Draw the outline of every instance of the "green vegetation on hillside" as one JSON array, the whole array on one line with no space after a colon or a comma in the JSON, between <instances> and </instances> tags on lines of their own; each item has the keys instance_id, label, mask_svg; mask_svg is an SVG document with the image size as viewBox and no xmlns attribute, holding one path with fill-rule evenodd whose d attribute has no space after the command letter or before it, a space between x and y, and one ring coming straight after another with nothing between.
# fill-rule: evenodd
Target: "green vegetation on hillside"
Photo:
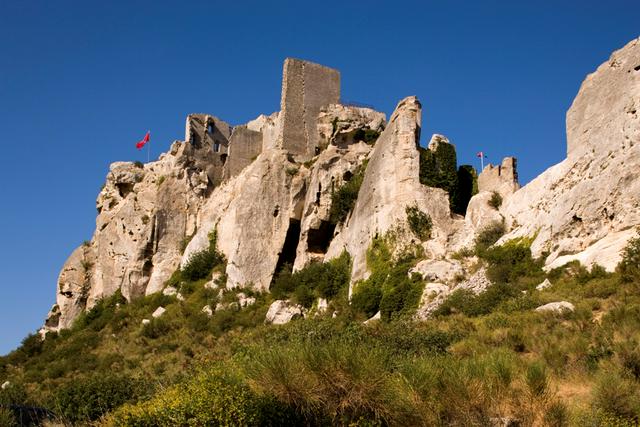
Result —
<instances>
[{"instance_id":1,"label":"green vegetation on hillside","mask_svg":"<svg viewBox=\"0 0 640 427\"><path fill-rule=\"evenodd\" d=\"M344 222L355 205L362 182L363 182L366 169L368 162L366 161L356 169L350 179L342 184L338 189L333 191L331 197L331 204L329 221L334 224L338 224Z\"/></svg>"},{"instance_id":2,"label":"green vegetation on hillside","mask_svg":"<svg viewBox=\"0 0 640 427\"><path fill-rule=\"evenodd\" d=\"M459 256L479 255L477 268L484 267L493 283L484 294L453 293L430 321L418 322L411 319L424 283L417 276L409 277L408 270L421 254L410 247L398 252L392 236L378 237L366 255L371 277L355 285L352 304L347 306L345 296L350 259L345 255L326 264L314 264L275 283L274 294L255 293L256 303L244 309L230 304L242 289L215 291L202 286L222 265L212 266L206 277L197 280L175 279L185 299L155 294L126 304L118 294L101 302L78 320L72 329L48 336L43 342L34 336L27 337L19 349L0 359L0 381L9 380L11 385L0 391L0 422L12 422L3 404L24 404L48 407L70 424L85 425L92 420L104 426L244 425L490 425L495 418L509 418L523 425L558 426L635 426L640 418L640 273L637 267L640 238L631 241L615 274L595 266L588 270L575 262L546 273L530 251L531 239L517 239L492 247L501 233L497 225L478 238L475 250ZM304 285L314 297L332 296L333 311L280 326L265 325L263 321L268 305L276 296L296 298L296 289ZM140 322L160 306L167 308L157 333L148 335ZM552 301L570 301L575 311L537 313L534 308ZM204 303L214 307L217 301L227 305L209 317L200 311ZM364 325L362 321L380 309L382 320ZM541 291L535 287L547 277L553 285Z\"/></svg>"}]
</instances>

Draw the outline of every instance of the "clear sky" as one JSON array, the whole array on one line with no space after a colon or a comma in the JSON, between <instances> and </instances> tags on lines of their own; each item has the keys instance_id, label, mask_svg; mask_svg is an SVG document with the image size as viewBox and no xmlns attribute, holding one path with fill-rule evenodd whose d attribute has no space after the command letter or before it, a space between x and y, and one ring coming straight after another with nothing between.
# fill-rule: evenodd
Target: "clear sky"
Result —
<instances>
[{"instance_id":1,"label":"clear sky","mask_svg":"<svg viewBox=\"0 0 640 427\"><path fill-rule=\"evenodd\" d=\"M423 144L432 133L443 133L457 146L459 162L476 164L475 152L483 149L493 163L508 155L516 155L523 184L565 157L565 114L585 76L608 58L611 52L640 35L640 1L392 1L199 1L131 1L1 0L0 5L0 136L2 157L0 227L0 355L16 347L27 333L37 330L54 301L57 276L64 261L76 246L91 238L95 223L95 200L111 161L146 160L146 152L137 152L133 145L151 128L153 157L166 150L174 139L183 139L186 114L194 112L212 113L234 125L279 109L282 62L289 55L336 67L342 72L342 99L367 104L389 114L401 98L416 94L423 103Z\"/></svg>"}]
</instances>

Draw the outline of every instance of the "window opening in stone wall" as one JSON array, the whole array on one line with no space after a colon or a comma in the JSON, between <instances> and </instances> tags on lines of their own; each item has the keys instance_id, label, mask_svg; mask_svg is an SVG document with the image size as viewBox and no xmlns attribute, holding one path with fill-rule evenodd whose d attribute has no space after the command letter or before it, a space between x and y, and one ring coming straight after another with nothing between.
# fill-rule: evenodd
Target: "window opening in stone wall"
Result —
<instances>
[{"instance_id":1,"label":"window opening in stone wall","mask_svg":"<svg viewBox=\"0 0 640 427\"><path fill-rule=\"evenodd\" d=\"M220 144L219 142L215 142L213 148L216 153L220 152Z\"/></svg>"}]
</instances>

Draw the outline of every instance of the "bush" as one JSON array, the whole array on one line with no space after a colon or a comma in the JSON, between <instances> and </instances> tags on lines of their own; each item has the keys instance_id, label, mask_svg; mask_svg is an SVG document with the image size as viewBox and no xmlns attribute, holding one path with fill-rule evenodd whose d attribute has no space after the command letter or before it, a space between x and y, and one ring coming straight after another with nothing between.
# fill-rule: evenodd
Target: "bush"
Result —
<instances>
[{"instance_id":1,"label":"bush","mask_svg":"<svg viewBox=\"0 0 640 427\"><path fill-rule=\"evenodd\" d=\"M195 426L262 425L296 424L291 411L276 402L253 393L240 377L227 366L223 367L214 367L201 372L183 383L160 392L151 400L137 404L128 404L121 407L108 418L107 425L114 426L148 427Z\"/></svg>"},{"instance_id":2,"label":"bush","mask_svg":"<svg viewBox=\"0 0 640 427\"><path fill-rule=\"evenodd\" d=\"M151 319L149 323L147 323L142 326L141 335L147 338L154 339L160 338L170 332L172 328L172 326L170 322L162 317Z\"/></svg>"},{"instance_id":3,"label":"bush","mask_svg":"<svg viewBox=\"0 0 640 427\"><path fill-rule=\"evenodd\" d=\"M624 378L618 372L604 372L599 377L594 388L593 403L594 407L602 411L607 414L626 419L636 419L640 414L640 389L636 383L629 379Z\"/></svg>"},{"instance_id":4,"label":"bush","mask_svg":"<svg viewBox=\"0 0 640 427\"><path fill-rule=\"evenodd\" d=\"M18 426L18 424L16 418L15 418L13 413L10 409L0 406L0 426L10 427L17 426Z\"/></svg>"},{"instance_id":5,"label":"bush","mask_svg":"<svg viewBox=\"0 0 640 427\"><path fill-rule=\"evenodd\" d=\"M431 238L432 226L432 221L430 216L422 211L415 205L413 206L407 206L405 210L407 216L407 220L410 228L413 233L417 237L421 240L426 240Z\"/></svg>"},{"instance_id":6,"label":"bush","mask_svg":"<svg viewBox=\"0 0 640 427\"><path fill-rule=\"evenodd\" d=\"M482 251L480 256L489 262L489 266L487 270L487 276L492 282L513 283L523 276L543 276L542 265L542 260L533 260L530 248L531 240L527 239L514 239L506 242L500 246L493 246Z\"/></svg>"},{"instance_id":7,"label":"bush","mask_svg":"<svg viewBox=\"0 0 640 427\"><path fill-rule=\"evenodd\" d=\"M616 269L620 272L622 279L626 282L640 281L640 236L630 240L625 248L622 252L622 259ZM638 232L640 234L640 228Z\"/></svg>"},{"instance_id":8,"label":"bush","mask_svg":"<svg viewBox=\"0 0 640 427\"><path fill-rule=\"evenodd\" d=\"M218 252L216 247L217 235L215 231L212 231L209 235L209 247L191 255L187 262L180 271L181 278L188 281L194 281L208 277L211 273L214 267L225 262L224 256Z\"/></svg>"},{"instance_id":9,"label":"bush","mask_svg":"<svg viewBox=\"0 0 640 427\"><path fill-rule=\"evenodd\" d=\"M292 273L290 265L285 265L276 276L270 290L274 299L285 299L293 295L299 304L309 308L317 298L331 299L337 296L340 291L348 286L350 280L351 262L349 254L345 251L340 256L324 263L320 262L312 262L300 270Z\"/></svg>"},{"instance_id":10,"label":"bush","mask_svg":"<svg viewBox=\"0 0 640 427\"><path fill-rule=\"evenodd\" d=\"M337 191L333 191L331 197L331 206L329 216L329 221L334 224L338 224L344 222L356 203L359 191L363 181L366 169L367 163L365 162L356 169L351 179L339 187Z\"/></svg>"},{"instance_id":11,"label":"bush","mask_svg":"<svg viewBox=\"0 0 640 427\"><path fill-rule=\"evenodd\" d=\"M481 256L484 251L488 248L494 244L505 234L506 230L504 222L493 222L480 231L476 237L474 242L475 244L475 250L477 255Z\"/></svg>"},{"instance_id":12,"label":"bush","mask_svg":"<svg viewBox=\"0 0 640 427\"><path fill-rule=\"evenodd\" d=\"M489 206L490 206L495 209L498 210L502 204L503 200L501 194L496 191L493 191L491 197L488 202Z\"/></svg>"},{"instance_id":13,"label":"bush","mask_svg":"<svg viewBox=\"0 0 640 427\"><path fill-rule=\"evenodd\" d=\"M374 283L369 281L362 281L355 285L351 300L351 305L354 310L363 314L368 318L369 318L376 314L379 310L382 297L382 289Z\"/></svg>"},{"instance_id":14,"label":"bush","mask_svg":"<svg viewBox=\"0 0 640 427\"><path fill-rule=\"evenodd\" d=\"M55 412L66 421L73 423L94 421L110 411L127 402L131 402L143 395L145 390L144 383L124 376L113 374L102 373L68 382L57 389L55 393Z\"/></svg>"}]
</instances>

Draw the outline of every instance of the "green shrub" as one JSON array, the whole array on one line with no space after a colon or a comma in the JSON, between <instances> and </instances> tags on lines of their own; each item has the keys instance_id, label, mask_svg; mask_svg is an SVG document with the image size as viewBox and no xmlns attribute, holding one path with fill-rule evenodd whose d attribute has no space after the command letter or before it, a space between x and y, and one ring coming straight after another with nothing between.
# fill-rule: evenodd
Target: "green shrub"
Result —
<instances>
[{"instance_id":1,"label":"green shrub","mask_svg":"<svg viewBox=\"0 0 640 427\"><path fill-rule=\"evenodd\" d=\"M505 234L506 230L504 222L493 222L480 231L476 237L474 241L475 245L475 250L477 255L481 256L484 251L495 243Z\"/></svg>"},{"instance_id":2,"label":"green shrub","mask_svg":"<svg viewBox=\"0 0 640 427\"><path fill-rule=\"evenodd\" d=\"M76 379L65 384L55 391L55 413L66 421L73 423L95 421L105 414L125 403L133 401L144 395L146 389L143 382L128 377L115 374L102 373L91 376Z\"/></svg>"},{"instance_id":3,"label":"green shrub","mask_svg":"<svg viewBox=\"0 0 640 427\"><path fill-rule=\"evenodd\" d=\"M496 191L493 191L491 197L488 202L489 206L497 210L499 209L502 204L503 200L501 194Z\"/></svg>"},{"instance_id":4,"label":"green shrub","mask_svg":"<svg viewBox=\"0 0 640 427\"><path fill-rule=\"evenodd\" d=\"M208 277L211 273L214 267L225 262L224 256L218 252L216 247L217 235L215 231L212 231L209 235L209 247L193 254L190 257L182 269L180 274L183 279L189 281L194 281Z\"/></svg>"},{"instance_id":5,"label":"green shrub","mask_svg":"<svg viewBox=\"0 0 640 427\"><path fill-rule=\"evenodd\" d=\"M2 426L9 427L18 426L17 420L14 416L14 415L10 409L0 406L0 425Z\"/></svg>"},{"instance_id":6,"label":"green shrub","mask_svg":"<svg viewBox=\"0 0 640 427\"><path fill-rule=\"evenodd\" d=\"M607 414L626 419L637 419L640 414L640 389L636 383L629 379L622 377L618 372L603 372L598 378L593 393L593 406Z\"/></svg>"},{"instance_id":7,"label":"green shrub","mask_svg":"<svg viewBox=\"0 0 640 427\"><path fill-rule=\"evenodd\" d=\"M285 265L276 275L270 291L274 299L285 299L293 295L299 304L309 308L317 298L331 299L337 296L340 291L348 286L350 280L351 262L349 254L345 250L341 256L325 262L312 262L300 270L292 273L290 265Z\"/></svg>"},{"instance_id":8,"label":"green shrub","mask_svg":"<svg viewBox=\"0 0 640 427\"><path fill-rule=\"evenodd\" d=\"M629 282L640 281L640 236L630 239L622 253L622 258L617 268L620 273L623 280ZM638 232L640 233L640 228Z\"/></svg>"},{"instance_id":9,"label":"green shrub","mask_svg":"<svg viewBox=\"0 0 640 427\"><path fill-rule=\"evenodd\" d=\"M422 211L415 205L413 206L407 206L405 210L409 226L413 234L421 240L426 240L431 238L432 226L433 226L432 221L430 216Z\"/></svg>"},{"instance_id":10,"label":"green shrub","mask_svg":"<svg viewBox=\"0 0 640 427\"><path fill-rule=\"evenodd\" d=\"M160 338L168 333L172 330L171 322L162 317L150 319L149 323L143 324L141 331L141 335L147 338L154 339Z\"/></svg>"},{"instance_id":11,"label":"green shrub","mask_svg":"<svg viewBox=\"0 0 640 427\"><path fill-rule=\"evenodd\" d=\"M149 427L194 426L261 425L284 425L288 423L297 424L292 411L278 403L255 394L229 366L221 367L215 366L199 373L181 384L162 391L150 400L142 403L124 405L111 415L106 424L112 426Z\"/></svg>"},{"instance_id":12,"label":"green shrub","mask_svg":"<svg viewBox=\"0 0 640 427\"><path fill-rule=\"evenodd\" d=\"M354 310L363 314L369 318L376 314L379 310L382 297L382 290L376 283L369 281L363 281L356 284L351 299L351 305Z\"/></svg>"},{"instance_id":13,"label":"green shrub","mask_svg":"<svg viewBox=\"0 0 640 427\"><path fill-rule=\"evenodd\" d=\"M483 251L481 256L490 263L487 269L487 276L492 282L513 283L523 276L543 276L542 265L542 260L535 261L532 257L530 246L531 242L529 239L514 239L506 242L502 245L498 246L493 246Z\"/></svg>"},{"instance_id":14,"label":"green shrub","mask_svg":"<svg viewBox=\"0 0 640 427\"><path fill-rule=\"evenodd\" d=\"M363 181L366 169L367 163L365 162L356 169L350 180L342 184L337 190L332 192L331 199L331 206L329 216L329 221L334 224L338 224L344 222L355 205L361 185Z\"/></svg>"},{"instance_id":15,"label":"green shrub","mask_svg":"<svg viewBox=\"0 0 640 427\"><path fill-rule=\"evenodd\" d=\"M135 167L140 168L144 168L144 164L143 163L139 161L135 161L134 164Z\"/></svg>"}]
</instances>

